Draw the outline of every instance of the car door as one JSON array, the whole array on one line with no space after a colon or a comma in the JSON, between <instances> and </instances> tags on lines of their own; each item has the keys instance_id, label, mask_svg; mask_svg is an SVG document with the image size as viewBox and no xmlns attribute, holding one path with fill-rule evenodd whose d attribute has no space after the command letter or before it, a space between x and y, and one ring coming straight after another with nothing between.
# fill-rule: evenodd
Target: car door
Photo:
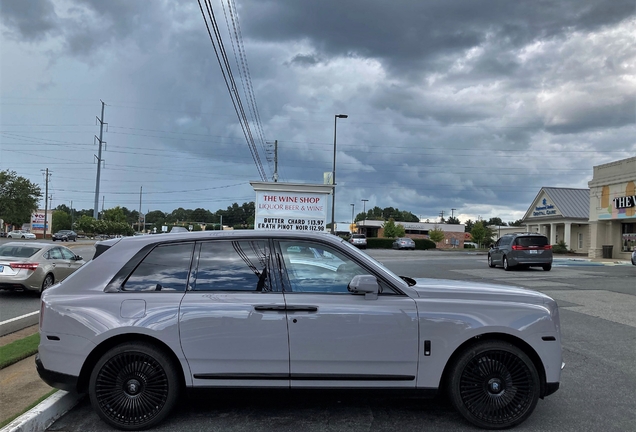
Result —
<instances>
[{"instance_id":1,"label":"car door","mask_svg":"<svg viewBox=\"0 0 636 432\"><path fill-rule=\"evenodd\" d=\"M182 349L190 366L194 386L205 387L223 386L240 387L289 387L289 351L284 299L275 275L271 270L271 257L269 240L213 240L198 243L193 266L193 282L181 303L179 324Z\"/></svg>"},{"instance_id":2,"label":"car door","mask_svg":"<svg viewBox=\"0 0 636 432\"><path fill-rule=\"evenodd\" d=\"M84 264L84 260L77 260L75 255L72 251L67 248L63 247L59 247L61 253L64 260L64 264L66 273L67 273L65 277L71 274Z\"/></svg>"},{"instance_id":3,"label":"car door","mask_svg":"<svg viewBox=\"0 0 636 432\"><path fill-rule=\"evenodd\" d=\"M44 254L44 257L46 261L47 270L53 273L55 281L60 281L66 278L70 273L69 264L68 260L64 258L64 256L60 247L54 247Z\"/></svg>"},{"instance_id":4,"label":"car door","mask_svg":"<svg viewBox=\"0 0 636 432\"><path fill-rule=\"evenodd\" d=\"M502 265L502 258L503 254L501 253L500 246L502 241L502 237L495 242L490 252L492 261L492 262L499 265Z\"/></svg>"},{"instance_id":5,"label":"car door","mask_svg":"<svg viewBox=\"0 0 636 432\"><path fill-rule=\"evenodd\" d=\"M280 259L289 333L290 378L292 387L415 387L418 361L418 332L416 304L413 299L393 289L385 282L379 282L384 291L377 296L354 295L348 291L348 283L355 274L373 274L372 269L363 266L342 251L320 243L294 240L282 241L276 243Z\"/></svg>"}]
</instances>

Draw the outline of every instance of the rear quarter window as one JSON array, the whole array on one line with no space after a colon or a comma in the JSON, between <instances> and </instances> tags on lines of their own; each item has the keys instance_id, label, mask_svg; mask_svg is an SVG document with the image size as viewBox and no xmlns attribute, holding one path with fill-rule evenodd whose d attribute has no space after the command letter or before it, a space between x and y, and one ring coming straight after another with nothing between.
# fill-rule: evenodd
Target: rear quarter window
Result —
<instances>
[{"instance_id":1,"label":"rear quarter window","mask_svg":"<svg viewBox=\"0 0 636 432\"><path fill-rule=\"evenodd\" d=\"M181 243L156 246L141 262L135 269L123 285L122 290L128 291L185 292L188 279L193 252L194 243Z\"/></svg>"}]
</instances>

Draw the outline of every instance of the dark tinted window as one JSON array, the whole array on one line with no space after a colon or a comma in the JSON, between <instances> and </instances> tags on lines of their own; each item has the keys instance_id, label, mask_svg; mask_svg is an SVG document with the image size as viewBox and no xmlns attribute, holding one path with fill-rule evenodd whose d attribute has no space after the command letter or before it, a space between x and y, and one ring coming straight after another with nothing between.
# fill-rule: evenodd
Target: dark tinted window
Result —
<instances>
[{"instance_id":1,"label":"dark tinted window","mask_svg":"<svg viewBox=\"0 0 636 432\"><path fill-rule=\"evenodd\" d=\"M194 288L197 291L272 291L271 284L267 269L267 265L270 254L267 242L263 241L211 241L202 243L200 253Z\"/></svg>"},{"instance_id":2,"label":"dark tinted window","mask_svg":"<svg viewBox=\"0 0 636 432\"><path fill-rule=\"evenodd\" d=\"M60 251L62 255L63 259L69 260L73 260L75 258L75 254L74 254L68 249L64 248L60 248Z\"/></svg>"},{"instance_id":3,"label":"dark tinted window","mask_svg":"<svg viewBox=\"0 0 636 432\"><path fill-rule=\"evenodd\" d=\"M528 236L526 237L518 237L515 242L515 244L526 247L535 246L539 247L548 245L548 241L547 237L539 236Z\"/></svg>"},{"instance_id":4,"label":"dark tinted window","mask_svg":"<svg viewBox=\"0 0 636 432\"><path fill-rule=\"evenodd\" d=\"M354 234L353 233L352 238L361 238L363 239L367 237L363 234Z\"/></svg>"},{"instance_id":5,"label":"dark tinted window","mask_svg":"<svg viewBox=\"0 0 636 432\"><path fill-rule=\"evenodd\" d=\"M128 291L185 291L193 250L194 243L183 243L181 244L162 245L155 248L148 254L130 276L123 286L123 290Z\"/></svg>"},{"instance_id":6,"label":"dark tinted window","mask_svg":"<svg viewBox=\"0 0 636 432\"><path fill-rule=\"evenodd\" d=\"M512 237L503 237L502 236L500 245L502 246L509 245L512 241Z\"/></svg>"},{"instance_id":7,"label":"dark tinted window","mask_svg":"<svg viewBox=\"0 0 636 432\"><path fill-rule=\"evenodd\" d=\"M33 255L40 250L40 248L19 246L2 245L0 248L0 256L9 257L18 257L27 258Z\"/></svg>"}]
</instances>

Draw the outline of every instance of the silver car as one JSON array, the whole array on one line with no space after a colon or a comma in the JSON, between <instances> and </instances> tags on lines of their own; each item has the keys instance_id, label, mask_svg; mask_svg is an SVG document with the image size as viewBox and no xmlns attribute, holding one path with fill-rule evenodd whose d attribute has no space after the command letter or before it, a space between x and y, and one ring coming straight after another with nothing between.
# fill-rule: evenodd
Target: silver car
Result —
<instances>
[{"instance_id":1,"label":"silver car","mask_svg":"<svg viewBox=\"0 0 636 432\"><path fill-rule=\"evenodd\" d=\"M30 232L23 230L15 230L8 233L7 234L7 238L16 239L36 239L36 235Z\"/></svg>"},{"instance_id":2,"label":"silver car","mask_svg":"<svg viewBox=\"0 0 636 432\"><path fill-rule=\"evenodd\" d=\"M392 244L392 248L395 249L408 249L415 250L415 241L410 238L405 238L397 238Z\"/></svg>"},{"instance_id":3,"label":"silver car","mask_svg":"<svg viewBox=\"0 0 636 432\"><path fill-rule=\"evenodd\" d=\"M55 283L64 279L84 264L82 257L75 254L69 249L65 247L42 242L11 242L0 245L0 289L7 290L42 292Z\"/></svg>"},{"instance_id":4,"label":"silver car","mask_svg":"<svg viewBox=\"0 0 636 432\"><path fill-rule=\"evenodd\" d=\"M186 388L382 389L415 390L424 395L447 392L456 408L469 422L484 428L506 428L522 423L532 412L540 399L558 390L563 366L558 304L539 292L497 285L482 285L469 281L416 279L398 276L341 238L329 234L259 231L213 231L133 237L98 242L94 259L61 283L43 292L40 322L40 343L35 365L42 379L54 387L88 393L94 410L109 426L129 430L149 428L165 419Z\"/></svg>"}]
</instances>

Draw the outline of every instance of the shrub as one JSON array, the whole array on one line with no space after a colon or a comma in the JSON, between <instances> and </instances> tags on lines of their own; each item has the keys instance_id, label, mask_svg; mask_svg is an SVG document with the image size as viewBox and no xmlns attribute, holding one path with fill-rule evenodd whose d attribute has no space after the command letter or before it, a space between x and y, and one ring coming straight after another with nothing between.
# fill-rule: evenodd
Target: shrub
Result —
<instances>
[{"instance_id":1,"label":"shrub","mask_svg":"<svg viewBox=\"0 0 636 432\"><path fill-rule=\"evenodd\" d=\"M367 246L368 248L379 249L390 249L392 248L392 244L394 240L389 238L367 238Z\"/></svg>"},{"instance_id":2,"label":"shrub","mask_svg":"<svg viewBox=\"0 0 636 432\"><path fill-rule=\"evenodd\" d=\"M553 253L558 254L564 254L568 253L568 247L564 240L560 240L557 244L552 246L552 249Z\"/></svg>"},{"instance_id":3,"label":"shrub","mask_svg":"<svg viewBox=\"0 0 636 432\"><path fill-rule=\"evenodd\" d=\"M418 250L436 249L436 243L428 239L414 239L417 251Z\"/></svg>"}]
</instances>

